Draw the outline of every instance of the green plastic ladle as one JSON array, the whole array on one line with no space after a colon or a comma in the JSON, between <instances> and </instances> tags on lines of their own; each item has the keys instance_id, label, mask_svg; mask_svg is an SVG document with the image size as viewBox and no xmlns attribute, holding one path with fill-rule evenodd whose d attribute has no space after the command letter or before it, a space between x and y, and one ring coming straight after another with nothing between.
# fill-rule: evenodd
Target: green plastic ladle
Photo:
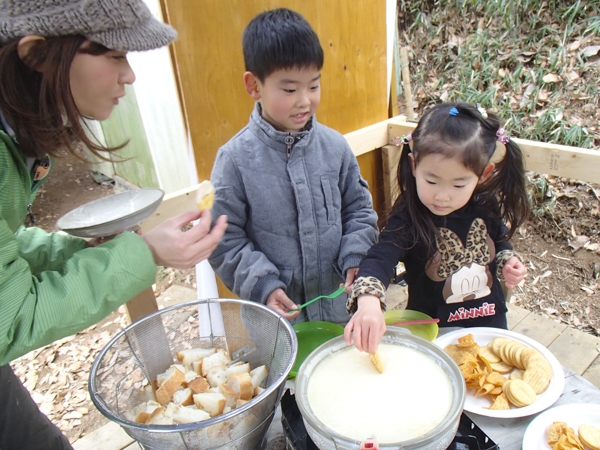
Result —
<instances>
[{"instance_id":1,"label":"green plastic ladle","mask_svg":"<svg viewBox=\"0 0 600 450\"><path fill-rule=\"evenodd\" d=\"M291 314L297 311L299 311L305 307L318 300L325 298L330 298L328 299L334 298L340 295L346 290L346 286L341 286L341 287L332 293L328 295L324 295L316 297L313 299L301 305L297 308L293 310L288 311L288 314Z\"/></svg>"}]
</instances>

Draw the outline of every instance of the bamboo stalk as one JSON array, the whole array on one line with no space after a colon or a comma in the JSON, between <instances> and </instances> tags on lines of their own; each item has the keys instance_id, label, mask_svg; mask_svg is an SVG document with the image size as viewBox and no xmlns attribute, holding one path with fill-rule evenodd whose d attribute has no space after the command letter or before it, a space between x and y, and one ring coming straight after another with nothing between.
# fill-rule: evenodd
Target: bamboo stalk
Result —
<instances>
[{"instance_id":1,"label":"bamboo stalk","mask_svg":"<svg viewBox=\"0 0 600 450\"><path fill-rule=\"evenodd\" d=\"M406 104L407 115L408 121L413 121L415 118L413 107L413 102L411 85L410 80L409 64L408 55L406 47L402 47L400 50L401 68L404 95Z\"/></svg>"}]
</instances>

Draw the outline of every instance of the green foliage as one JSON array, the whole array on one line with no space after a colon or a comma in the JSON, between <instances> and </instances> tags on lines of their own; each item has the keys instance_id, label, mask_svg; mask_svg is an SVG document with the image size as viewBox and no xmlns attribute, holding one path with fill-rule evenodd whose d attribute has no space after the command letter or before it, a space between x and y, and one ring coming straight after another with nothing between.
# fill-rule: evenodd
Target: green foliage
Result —
<instances>
[{"instance_id":1,"label":"green foliage","mask_svg":"<svg viewBox=\"0 0 600 450\"><path fill-rule=\"evenodd\" d=\"M509 134L522 138L587 148L600 148L600 134L589 107L600 104L598 81L600 77L600 63L593 64L580 54L580 47L600 44L600 0L416 0L398 0L400 38L412 49L411 75L419 111L441 101L463 101L480 104L487 109L497 112L505 121Z\"/></svg>"}]
</instances>

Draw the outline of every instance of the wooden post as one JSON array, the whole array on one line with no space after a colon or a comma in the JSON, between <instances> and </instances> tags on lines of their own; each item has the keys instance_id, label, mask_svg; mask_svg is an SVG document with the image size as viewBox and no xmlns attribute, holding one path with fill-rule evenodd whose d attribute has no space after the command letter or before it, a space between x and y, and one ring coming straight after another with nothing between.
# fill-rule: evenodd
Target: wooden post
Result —
<instances>
[{"instance_id":1,"label":"wooden post","mask_svg":"<svg viewBox=\"0 0 600 450\"><path fill-rule=\"evenodd\" d=\"M406 103L407 115L409 121L415 120L415 117L413 107L413 102L411 86L410 80L409 63L408 55L406 47L401 47L400 52L402 75L403 87L404 95Z\"/></svg>"},{"instance_id":2,"label":"wooden post","mask_svg":"<svg viewBox=\"0 0 600 450\"><path fill-rule=\"evenodd\" d=\"M383 177L384 189L384 204L386 212L390 210L396 199L399 193L399 189L397 175L398 165L401 153L401 148L394 145L384 145L382 149Z\"/></svg>"},{"instance_id":3,"label":"wooden post","mask_svg":"<svg viewBox=\"0 0 600 450\"><path fill-rule=\"evenodd\" d=\"M127 311L131 324L150 314L158 311L158 306L155 294L151 286L140 293L128 302L126 304Z\"/></svg>"}]
</instances>

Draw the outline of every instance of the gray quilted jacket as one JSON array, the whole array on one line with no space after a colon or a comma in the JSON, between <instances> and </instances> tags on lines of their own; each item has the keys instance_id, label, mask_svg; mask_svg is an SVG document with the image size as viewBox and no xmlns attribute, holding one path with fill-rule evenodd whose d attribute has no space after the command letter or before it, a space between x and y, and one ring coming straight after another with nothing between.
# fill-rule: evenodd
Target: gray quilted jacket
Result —
<instances>
[{"instance_id":1,"label":"gray quilted jacket","mask_svg":"<svg viewBox=\"0 0 600 450\"><path fill-rule=\"evenodd\" d=\"M340 133L318 123L314 116L304 132L290 133L277 131L260 116L260 103L256 103L248 124L218 151L211 179L216 188L213 216L227 215L229 225L225 236L209 260L214 270L229 289L241 298L265 303L268 296L277 288L282 288L297 305L317 296L334 292L345 280L345 272L357 266L378 237L377 220L367 183L361 176L357 161L345 139ZM307 307L295 321L322 320L344 324L351 318L345 310L346 293L334 299L316 302Z\"/></svg>"}]
</instances>

